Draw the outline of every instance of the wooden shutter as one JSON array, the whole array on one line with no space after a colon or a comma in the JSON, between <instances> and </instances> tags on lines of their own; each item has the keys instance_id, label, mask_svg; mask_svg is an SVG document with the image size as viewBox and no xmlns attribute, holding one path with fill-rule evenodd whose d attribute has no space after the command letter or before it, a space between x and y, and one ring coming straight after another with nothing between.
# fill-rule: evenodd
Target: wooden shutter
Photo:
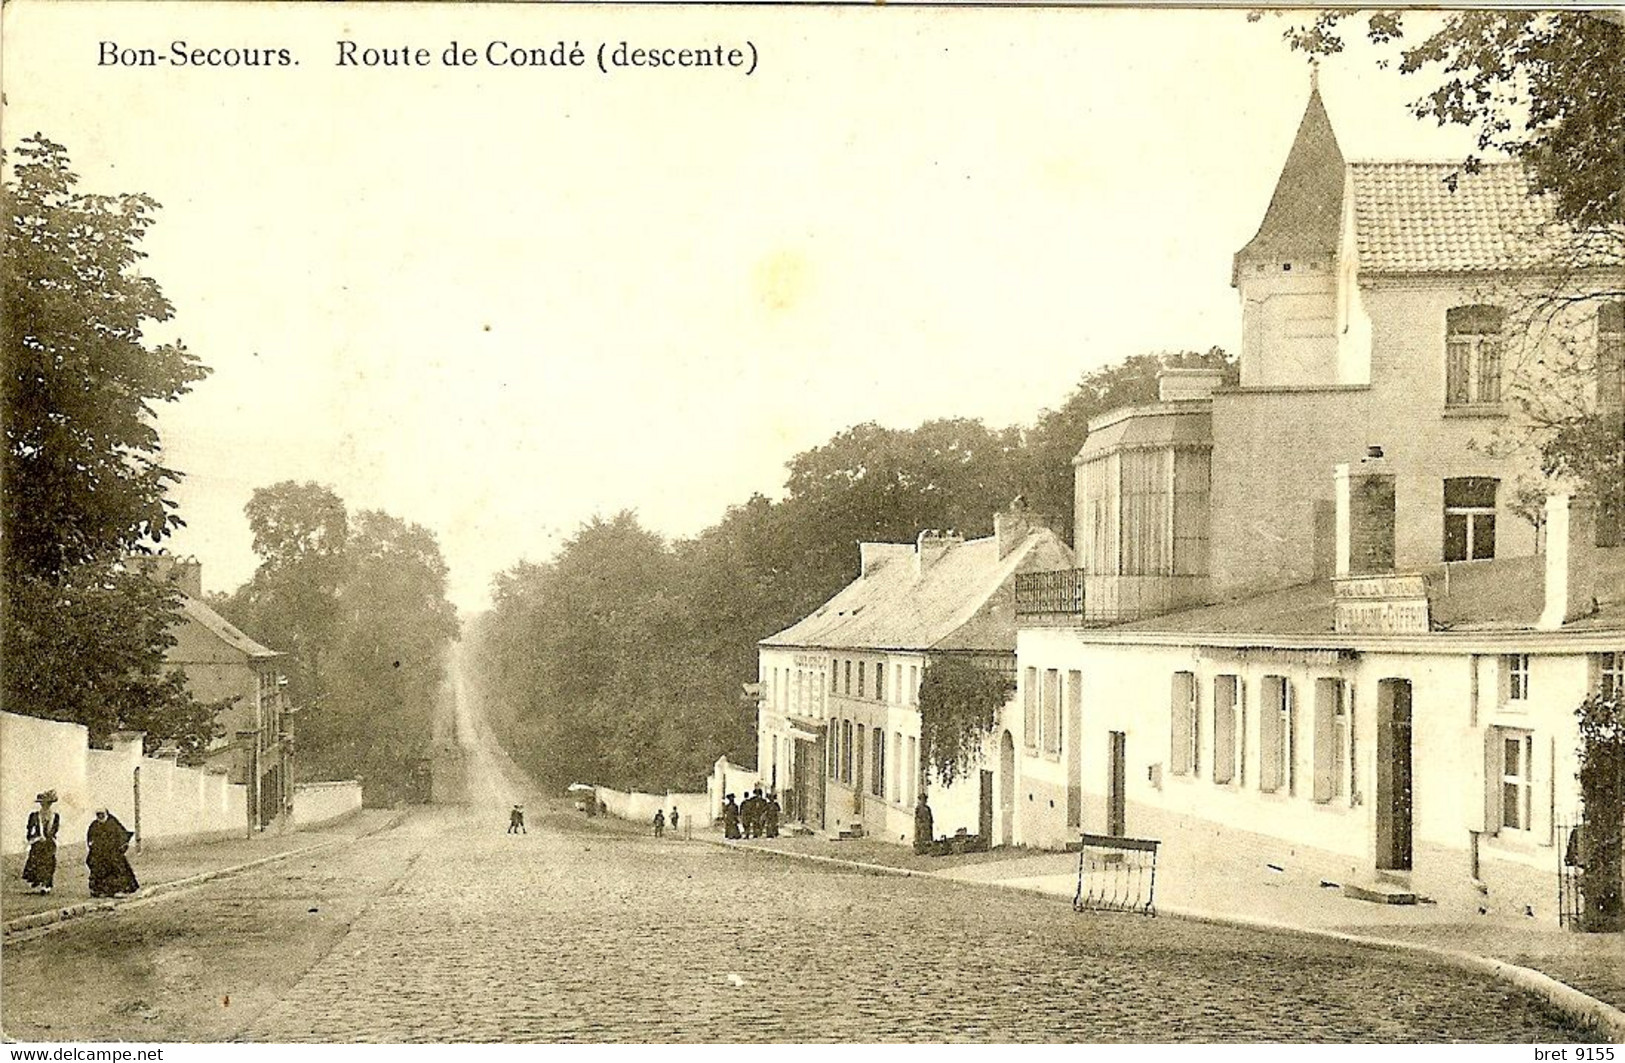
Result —
<instances>
[{"instance_id":1,"label":"wooden shutter","mask_svg":"<svg viewBox=\"0 0 1625 1063\"><path fill-rule=\"evenodd\" d=\"M1190 688L1194 677L1188 672L1176 672L1173 676L1171 687L1170 714L1171 747L1170 762L1174 774L1189 775L1193 769L1191 758L1193 720L1190 711Z\"/></svg>"},{"instance_id":2,"label":"wooden shutter","mask_svg":"<svg viewBox=\"0 0 1625 1063\"><path fill-rule=\"evenodd\" d=\"M1265 676L1263 680L1263 691L1260 708L1260 739L1261 751L1260 790L1271 792L1279 790L1282 783L1283 736L1281 724L1280 700L1284 695L1282 689L1283 680L1278 676Z\"/></svg>"},{"instance_id":3,"label":"wooden shutter","mask_svg":"<svg viewBox=\"0 0 1625 1063\"><path fill-rule=\"evenodd\" d=\"M1221 676L1215 678L1213 710L1214 716L1214 749L1213 780L1217 783L1229 783L1235 778L1235 714L1236 686L1234 677Z\"/></svg>"},{"instance_id":4,"label":"wooden shutter","mask_svg":"<svg viewBox=\"0 0 1625 1063\"><path fill-rule=\"evenodd\" d=\"M1314 771L1313 798L1316 802L1328 803L1336 796L1338 780L1337 748L1340 740L1337 717L1337 702L1341 695L1340 685L1337 679L1321 678L1315 682L1314 713Z\"/></svg>"}]
</instances>

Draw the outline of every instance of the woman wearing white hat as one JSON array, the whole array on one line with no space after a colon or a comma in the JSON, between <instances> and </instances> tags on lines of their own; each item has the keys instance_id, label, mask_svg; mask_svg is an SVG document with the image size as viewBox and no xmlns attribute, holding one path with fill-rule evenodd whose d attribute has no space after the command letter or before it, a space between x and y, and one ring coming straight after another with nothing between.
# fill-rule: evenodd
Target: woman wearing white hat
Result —
<instances>
[{"instance_id":1,"label":"woman wearing white hat","mask_svg":"<svg viewBox=\"0 0 1625 1063\"><path fill-rule=\"evenodd\" d=\"M53 810L58 796L54 790L48 790L36 796L41 808L29 814L26 825L26 839L29 845L28 855L23 870L23 877L35 893L51 893L56 867L56 839L60 826L60 816Z\"/></svg>"}]
</instances>

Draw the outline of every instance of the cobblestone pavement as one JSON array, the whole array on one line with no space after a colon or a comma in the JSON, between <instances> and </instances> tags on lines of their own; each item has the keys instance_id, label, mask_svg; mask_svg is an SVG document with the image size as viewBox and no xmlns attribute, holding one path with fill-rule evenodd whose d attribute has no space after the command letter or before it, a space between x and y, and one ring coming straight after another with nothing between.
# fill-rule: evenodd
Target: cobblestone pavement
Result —
<instances>
[{"instance_id":1,"label":"cobblestone pavement","mask_svg":"<svg viewBox=\"0 0 1625 1063\"><path fill-rule=\"evenodd\" d=\"M485 821L452 823L356 921L337 946L243 1032L241 1039L267 1041L849 1041L938 1040L999 1041L1211 1040L1352 1041L1569 1041L1583 1036L1517 992L1482 979L1390 954L1168 919L1074 915L1066 905L964 885L872 875L726 851L706 844L638 837L555 818L520 836L505 835L499 806Z\"/></svg>"}]
</instances>

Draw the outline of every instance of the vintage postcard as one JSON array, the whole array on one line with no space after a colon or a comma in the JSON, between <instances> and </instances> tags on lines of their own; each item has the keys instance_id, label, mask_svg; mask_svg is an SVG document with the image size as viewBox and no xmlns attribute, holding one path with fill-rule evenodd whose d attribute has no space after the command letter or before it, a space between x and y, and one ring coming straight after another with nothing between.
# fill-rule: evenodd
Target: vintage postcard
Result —
<instances>
[{"instance_id":1,"label":"vintage postcard","mask_svg":"<svg viewBox=\"0 0 1625 1063\"><path fill-rule=\"evenodd\" d=\"M10 1059L151 1059L225 1045L824 1043L1506 1044L1524 1058L1606 1063L1625 1034L1625 166L1625 20L1614 10L1253 11L1237 7L9 2L0 8L4 213L0 989Z\"/></svg>"}]
</instances>

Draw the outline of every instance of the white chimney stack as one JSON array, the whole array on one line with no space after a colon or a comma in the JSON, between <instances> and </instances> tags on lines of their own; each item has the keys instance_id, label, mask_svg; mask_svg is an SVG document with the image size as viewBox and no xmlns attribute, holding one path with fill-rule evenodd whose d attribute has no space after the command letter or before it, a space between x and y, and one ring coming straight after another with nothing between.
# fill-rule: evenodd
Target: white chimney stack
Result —
<instances>
[{"instance_id":1,"label":"white chimney stack","mask_svg":"<svg viewBox=\"0 0 1625 1063\"><path fill-rule=\"evenodd\" d=\"M1568 495L1554 495L1547 498L1545 506L1544 609L1536 625L1538 630L1555 630L1568 622L1589 614L1594 605L1595 558L1593 554L1595 535L1595 505L1592 500Z\"/></svg>"},{"instance_id":2,"label":"white chimney stack","mask_svg":"<svg viewBox=\"0 0 1625 1063\"><path fill-rule=\"evenodd\" d=\"M1341 577L1393 572L1395 560L1395 476L1382 456L1380 448L1371 448L1371 453L1359 463L1336 465L1334 473L1336 528L1336 576Z\"/></svg>"},{"instance_id":3,"label":"white chimney stack","mask_svg":"<svg viewBox=\"0 0 1625 1063\"><path fill-rule=\"evenodd\" d=\"M917 575L920 575L940 558L953 545L963 542L963 536L951 530L944 532L935 529L922 531L917 538L915 559Z\"/></svg>"}]
</instances>

